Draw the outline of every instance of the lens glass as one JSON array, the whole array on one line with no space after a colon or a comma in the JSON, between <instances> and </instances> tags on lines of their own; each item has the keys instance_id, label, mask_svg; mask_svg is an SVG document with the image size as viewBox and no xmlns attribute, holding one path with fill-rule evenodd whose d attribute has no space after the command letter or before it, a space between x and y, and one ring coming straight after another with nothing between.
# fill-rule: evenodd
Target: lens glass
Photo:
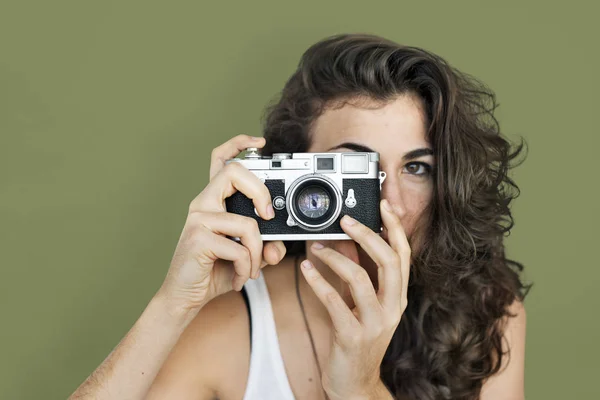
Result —
<instances>
[{"instance_id":1,"label":"lens glass","mask_svg":"<svg viewBox=\"0 0 600 400\"><path fill-rule=\"evenodd\" d=\"M310 185L301 190L301 191L297 198L298 209L306 218L315 219L322 217L329 210L331 201L329 193L322 187L314 185Z\"/></svg>"}]
</instances>

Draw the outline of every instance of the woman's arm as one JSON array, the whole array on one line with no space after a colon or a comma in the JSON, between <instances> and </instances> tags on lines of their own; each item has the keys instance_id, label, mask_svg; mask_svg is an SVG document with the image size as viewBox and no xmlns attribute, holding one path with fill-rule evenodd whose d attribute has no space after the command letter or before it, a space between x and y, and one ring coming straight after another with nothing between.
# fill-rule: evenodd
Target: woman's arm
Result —
<instances>
[{"instance_id":1,"label":"woman's arm","mask_svg":"<svg viewBox=\"0 0 600 400\"><path fill-rule=\"evenodd\" d=\"M233 290L239 291L250 277L258 277L261 267L278 264L285 255L285 247L281 241L268 242L263 245L257 221L253 218L227 212L225 208L225 199L237 191L251 199L262 219L268 220L274 217L269 190L259 178L236 161L225 165L225 161L232 158L248 147L264 147L264 138L255 138L245 135L238 135L213 150L211 154L210 182L190 204L188 215L163 284L133 327L108 357L72 395L70 399L139 399L144 398L166 359L186 328L203 307L213 299ZM240 238L240 243L230 240L227 236Z\"/></svg>"},{"instance_id":2,"label":"woman's arm","mask_svg":"<svg viewBox=\"0 0 600 400\"><path fill-rule=\"evenodd\" d=\"M524 370L525 348L526 320L525 308L521 302L516 301L510 306L509 311L515 317L509 317L506 324L504 334L504 352L510 351L510 353L505 355L502 359L502 366L499 372L490 378L484 383L481 394L481 400L499 400L504 399L519 400L524 399Z\"/></svg>"},{"instance_id":3,"label":"woman's arm","mask_svg":"<svg viewBox=\"0 0 600 400\"><path fill-rule=\"evenodd\" d=\"M80 386L70 397L69 400L84 399L114 399L118 398L137 399L144 397L165 360L183 332L195 315L190 313L179 312L171 308L161 296L157 295L150 302L140 317L131 329L118 345L101 364Z\"/></svg>"}]
</instances>

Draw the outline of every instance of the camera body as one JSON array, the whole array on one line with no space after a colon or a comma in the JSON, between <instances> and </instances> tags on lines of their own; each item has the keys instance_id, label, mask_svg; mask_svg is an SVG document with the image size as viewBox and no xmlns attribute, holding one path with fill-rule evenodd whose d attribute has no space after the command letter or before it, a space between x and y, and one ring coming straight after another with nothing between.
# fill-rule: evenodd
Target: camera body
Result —
<instances>
[{"instance_id":1,"label":"camera body","mask_svg":"<svg viewBox=\"0 0 600 400\"><path fill-rule=\"evenodd\" d=\"M336 240L351 239L340 227L340 219L347 214L378 233L382 232L379 208L381 185L385 178L385 173L379 170L379 153L373 152L288 153L276 153L269 157L262 157L255 148L248 148L245 157L228 160L225 163L238 162L256 175L266 186L270 192L275 215L272 220L264 220L258 216L251 199L238 191L225 200L227 211L233 213L253 218L258 222L262 240Z\"/></svg>"}]
</instances>

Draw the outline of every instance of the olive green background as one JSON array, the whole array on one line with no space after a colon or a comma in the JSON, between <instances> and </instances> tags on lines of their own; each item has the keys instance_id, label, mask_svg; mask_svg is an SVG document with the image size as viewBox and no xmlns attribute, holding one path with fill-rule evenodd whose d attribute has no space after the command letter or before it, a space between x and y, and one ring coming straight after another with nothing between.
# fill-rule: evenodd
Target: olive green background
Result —
<instances>
[{"instance_id":1,"label":"olive green background","mask_svg":"<svg viewBox=\"0 0 600 400\"><path fill-rule=\"evenodd\" d=\"M513 175L523 191L513 208L516 226L507 241L508 255L526 264L525 278L536 283L526 302L528 322L526 380L527 399L600 399L598 298L599 294L597 164L599 100L598 13L591 1L559 5L544 1L489 4L483 2L327 1L222 2L217 5L199 1L0 1L0 399L65 399L113 348L132 325L162 281L185 219L188 203L206 184L210 149L238 133L260 135L260 116L265 105L276 95L294 69L302 52L311 44L331 34L346 32L369 32L434 51L459 68L484 80L496 92L501 105L496 115L509 138L525 137L530 147L528 159Z\"/></svg>"}]
</instances>

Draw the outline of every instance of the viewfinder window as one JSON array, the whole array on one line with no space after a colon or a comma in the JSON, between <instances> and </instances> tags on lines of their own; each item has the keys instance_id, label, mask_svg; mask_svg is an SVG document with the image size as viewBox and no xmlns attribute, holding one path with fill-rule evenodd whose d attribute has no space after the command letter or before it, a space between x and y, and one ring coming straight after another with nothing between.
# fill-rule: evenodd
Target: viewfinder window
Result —
<instances>
[{"instance_id":1,"label":"viewfinder window","mask_svg":"<svg viewBox=\"0 0 600 400\"><path fill-rule=\"evenodd\" d=\"M320 171L333 171L334 169L334 162L333 157L321 157L317 158L317 170Z\"/></svg>"}]
</instances>

